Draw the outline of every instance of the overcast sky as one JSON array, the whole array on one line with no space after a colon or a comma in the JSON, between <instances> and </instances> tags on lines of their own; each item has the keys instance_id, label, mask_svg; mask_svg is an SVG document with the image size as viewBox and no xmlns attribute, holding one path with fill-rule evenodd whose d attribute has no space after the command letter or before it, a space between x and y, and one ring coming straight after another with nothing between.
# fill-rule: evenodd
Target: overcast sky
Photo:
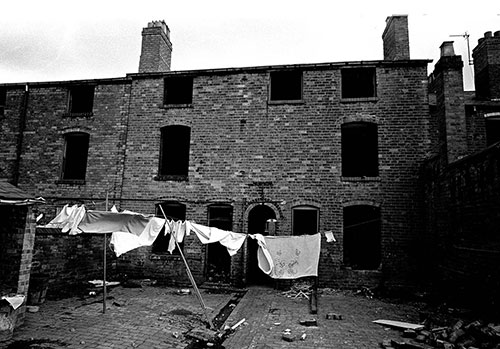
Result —
<instances>
[{"instance_id":1,"label":"overcast sky","mask_svg":"<svg viewBox=\"0 0 500 349\"><path fill-rule=\"evenodd\" d=\"M255 0L247 1L229 0L133 1L87 0L83 1L55 0L25 0L16 2L10 1L2 4L0 20L0 83L51 81L121 77L138 71L142 30L151 20L165 20L170 29L173 46L172 70L182 70L286 64L354 61L383 59L382 35L387 17L394 14L407 14L409 19L410 53L411 59L433 59L429 72L439 57L439 47L443 41L454 41L455 53L461 55L465 63L466 90L473 89L472 66L468 65L467 43L463 37L449 37L470 33L470 52L485 31L500 31L500 0L457 1L421 0L365 0L361 1L309 0Z\"/></svg>"}]
</instances>

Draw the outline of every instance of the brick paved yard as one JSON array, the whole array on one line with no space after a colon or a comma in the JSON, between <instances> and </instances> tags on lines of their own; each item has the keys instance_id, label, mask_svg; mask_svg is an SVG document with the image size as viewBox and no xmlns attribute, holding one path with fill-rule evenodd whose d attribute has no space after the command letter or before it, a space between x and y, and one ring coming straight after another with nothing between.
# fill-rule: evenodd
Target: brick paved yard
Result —
<instances>
[{"instance_id":1,"label":"brick paved yard","mask_svg":"<svg viewBox=\"0 0 500 349\"><path fill-rule=\"evenodd\" d=\"M25 324L16 330L11 341L2 345L6 348L187 348L193 341L184 335L191 329L205 327L204 317L195 294L180 295L177 288L153 286L144 286L140 288L128 288L118 287L110 291L106 314L102 313L101 297L69 298L57 301L48 300L40 306L39 313L27 313ZM224 324L231 326L241 320L246 319L222 344L226 348L378 348L383 339L401 339L401 332L372 323L376 319L388 319L417 323L419 319L419 308L413 305L393 303L344 292L322 292L318 298L318 315L309 314L309 301L304 298L288 298L280 291L270 288L257 288L250 288L232 311ZM210 315L213 319L225 305L232 300L236 293L215 293L209 290L201 289L203 300L210 309ZM298 339L292 342L282 340L282 332L287 329ZM300 324L300 320L316 318L318 326L308 327ZM328 320L325 315L330 312L341 314L343 320ZM306 333L305 340L299 338Z\"/></svg>"}]
</instances>

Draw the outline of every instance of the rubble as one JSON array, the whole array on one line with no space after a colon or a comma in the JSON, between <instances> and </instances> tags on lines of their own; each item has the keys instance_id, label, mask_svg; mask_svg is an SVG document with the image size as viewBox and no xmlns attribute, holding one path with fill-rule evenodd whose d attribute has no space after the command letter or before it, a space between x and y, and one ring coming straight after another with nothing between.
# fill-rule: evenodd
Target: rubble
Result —
<instances>
[{"instance_id":1,"label":"rubble","mask_svg":"<svg viewBox=\"0 0 500 349\"><path fill-rule=\"evenodd\" d=\"M382 348L424 348L419 343L436 348L451 349L466 349L483 348L500 349L500 324L487 323L477 320L467 323L462 320L458 320L452 326L426 327L419 329L405 329L401 336L413 340L410 342L405 341L401 342L393 340L389 342L385 340L380 344Z\"/></svg>"}]
</instances>

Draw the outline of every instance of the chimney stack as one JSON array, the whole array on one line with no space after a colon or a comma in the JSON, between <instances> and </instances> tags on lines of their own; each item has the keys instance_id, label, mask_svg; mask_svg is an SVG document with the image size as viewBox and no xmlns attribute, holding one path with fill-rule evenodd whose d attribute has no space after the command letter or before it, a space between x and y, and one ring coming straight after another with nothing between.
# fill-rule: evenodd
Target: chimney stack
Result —
<instances>
[{"instance_id":1,"label":"chimney stack","mask_svg":"<svg viewBox=\"0 0 500 349\"><path fill-rule=\"evenodd\" d=\"M164 21L155 21L149 22L147 27L142 30L142 44L139 68L139 73L162 72L166 72L170 71L171 65L172 44L170 41L170 32L168 27Z\"/></svg>"},{"instance_id":2,"label":"chimney stack","mask_svg":"<svg viewBox=\"0 0 500 349\"><path fill-rule=\"evenodd\" d=\"M408 15L394 15L386 18L386 27L382 35L384 55L384 60L406 60L410 59L408 24Z\"/></svg>"},{"instance_id":3,"label":"chimney stack","mask_svg":"<svg viewBox=\"0 0 500 349\"><path fill-rule=\"evenodd\" d=\"M478 40L478 45L474 48L472 53L474 65L475 79L475 86L476 96L478 99L491 100L496 100L500 99L500 31L496 31L494 34L490 31L484 33L484 37Z\"/></svg>"}]
</instances>

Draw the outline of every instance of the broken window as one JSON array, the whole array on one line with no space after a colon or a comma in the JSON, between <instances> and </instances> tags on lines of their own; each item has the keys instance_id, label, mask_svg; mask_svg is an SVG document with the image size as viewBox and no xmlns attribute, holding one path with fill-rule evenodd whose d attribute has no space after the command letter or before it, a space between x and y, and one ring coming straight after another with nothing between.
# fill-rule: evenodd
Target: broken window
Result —
<instances>
[{"instance_id":1,"label":"broken window","mask_svg":"<svg viewBox=\"0 0 500 349\"><path fill-rule=\"evenodd\" d=\"M319 212L318 208L311 206L297 206L292 209L292 235L312 235L317 233L319 228Z\"/></svg>"},{"instance_id":2,"label":"broken window","mask_svg":"<svg viewBox=\"0 0 500 349\"><path fill-rule=\"evenodd\" d=\"M175 77L169 77L165 78L164 83L164 104L168 105L185 104L192 104L193 88L193 77L181 77L177 76Z\"/></svg>"},{"instance_id":3,"label":"broken window","mask_svg":"<svg viewBox=\"0 0 500 349\"><path fill-rule=\"evenodd\" d=\"M230 273L231 259L226 247L219 243L213 243L207 245L207 277L213 282L230 282ZM215 227L227 231L232 231L233 219L233 206L226 204L213 204L208 207L208 225L211 227Z\"/></svg>"},{"instance_id":4,"label":"broken window","mask_svg":"<svg viewBox=\"0 0 500 349\"><path fill-rule=\"evenodd\" d=\"M0 87L0 117L1 117L5 115L6 97L6 88L2 87Z\"/></svg>"},{"instance_id":5,"label":"broken window","mask_svg":"<svg viewBox=\"0 0 500 349\"><path fill-rule=\"evenodd\" d=\"M93 109L94 93L95 87L90 85L85 85L81 86L75 86L70 88L69 93L69 114L80 116L87 116L92 114Z\"/></svg>"},{"instance_id":6,"label":"broken window","mask_svg":"<svg viewBox=\"0 0 500 349\"><path fill-rule=\"evenodd\" d=\"M179 125L173 125L161 128L160 162L159 167L159 174L161 179L172 180L187 180L189 163L190 135L190 127Z\"/></svg>"},{"instance_id":7,"label":"broken window","mask_svg":"<svg viewBox=\"0 0 500 349\"><path fill-rule=\"evenodd\" d=\"M486 134L487 146L489 146L500 141L500 113L490 113L494 115L488 117L485 119L486 125Z\"/></svg>"},{"instance_id":8,"label":"broken window","mask_svg":"<svg viewBox=\"0 0 500 349\"><path fill-rule=\"evenodd\" d=\"M166 201L156 205L156 216L159 217L164 218L163 211L167 219L175 222L178 221L185 221L186 217L186 206L183 204L176 201ZM171 233L165 235L165 227L164 226L153 243L152 248L152 252L156 254L163 254L168 253L168 248L170 240ZM172 253L174 254L178 254L180 253L176 245ZM179 247L183 250L184 246L184 242L179 242Z\"/></svg>"},{"instance_id":9,"label":"broken window","mask_svg":"<svg viewBox=\"0 0 500 349\"><path fill-rule=\"evenodd\" d=\"M62 180L71 180L80 181L85 180L87 164L89 141L89 134L81 132L73 132L65 135L65 147L63 161Z\"/></svg>"},{"instance_id":10,"label":"broken window","mask_svg":"<svg viewBox=\"0 0 500 349\"><path fill-rule=\"evenodd\" d=\"M341 125L341 144L342 166L342 176L347 177L374 177L378 176L378 138L377 125L373 123L361 122L352 122Z\"/></svg>"},{"instance_id":11,"label":"broken window","mask_svg":"<svg viewBox=\"0 0 500 349\"><path fill-rule=\"evenodd\" d=\"M276 71L270 73L270 101L279 101L302 100L302 71Z\"/></svg>"},{"instance_id":12,"label":"broken window","mask_svg":"<svg viewBox=\"0 0 500 349\"><path fill-rule=\"evenodd\" d=\"M363 98L376 97L376 79L375 68L346 68L341 70L342 98Z\"/></svg>"},{"instance_id":13,"label":"broken window","mask_svg":"<svg viewBox=\"0 0 500 349\"><path fill-rule=\"evenodd\" d=\"M381 227L380 210L378 207L367 205L356 205L343 208L343 239L344 265L359 270L373 270L379 267L381 260Z\"/></svg>"}]
</instances>

